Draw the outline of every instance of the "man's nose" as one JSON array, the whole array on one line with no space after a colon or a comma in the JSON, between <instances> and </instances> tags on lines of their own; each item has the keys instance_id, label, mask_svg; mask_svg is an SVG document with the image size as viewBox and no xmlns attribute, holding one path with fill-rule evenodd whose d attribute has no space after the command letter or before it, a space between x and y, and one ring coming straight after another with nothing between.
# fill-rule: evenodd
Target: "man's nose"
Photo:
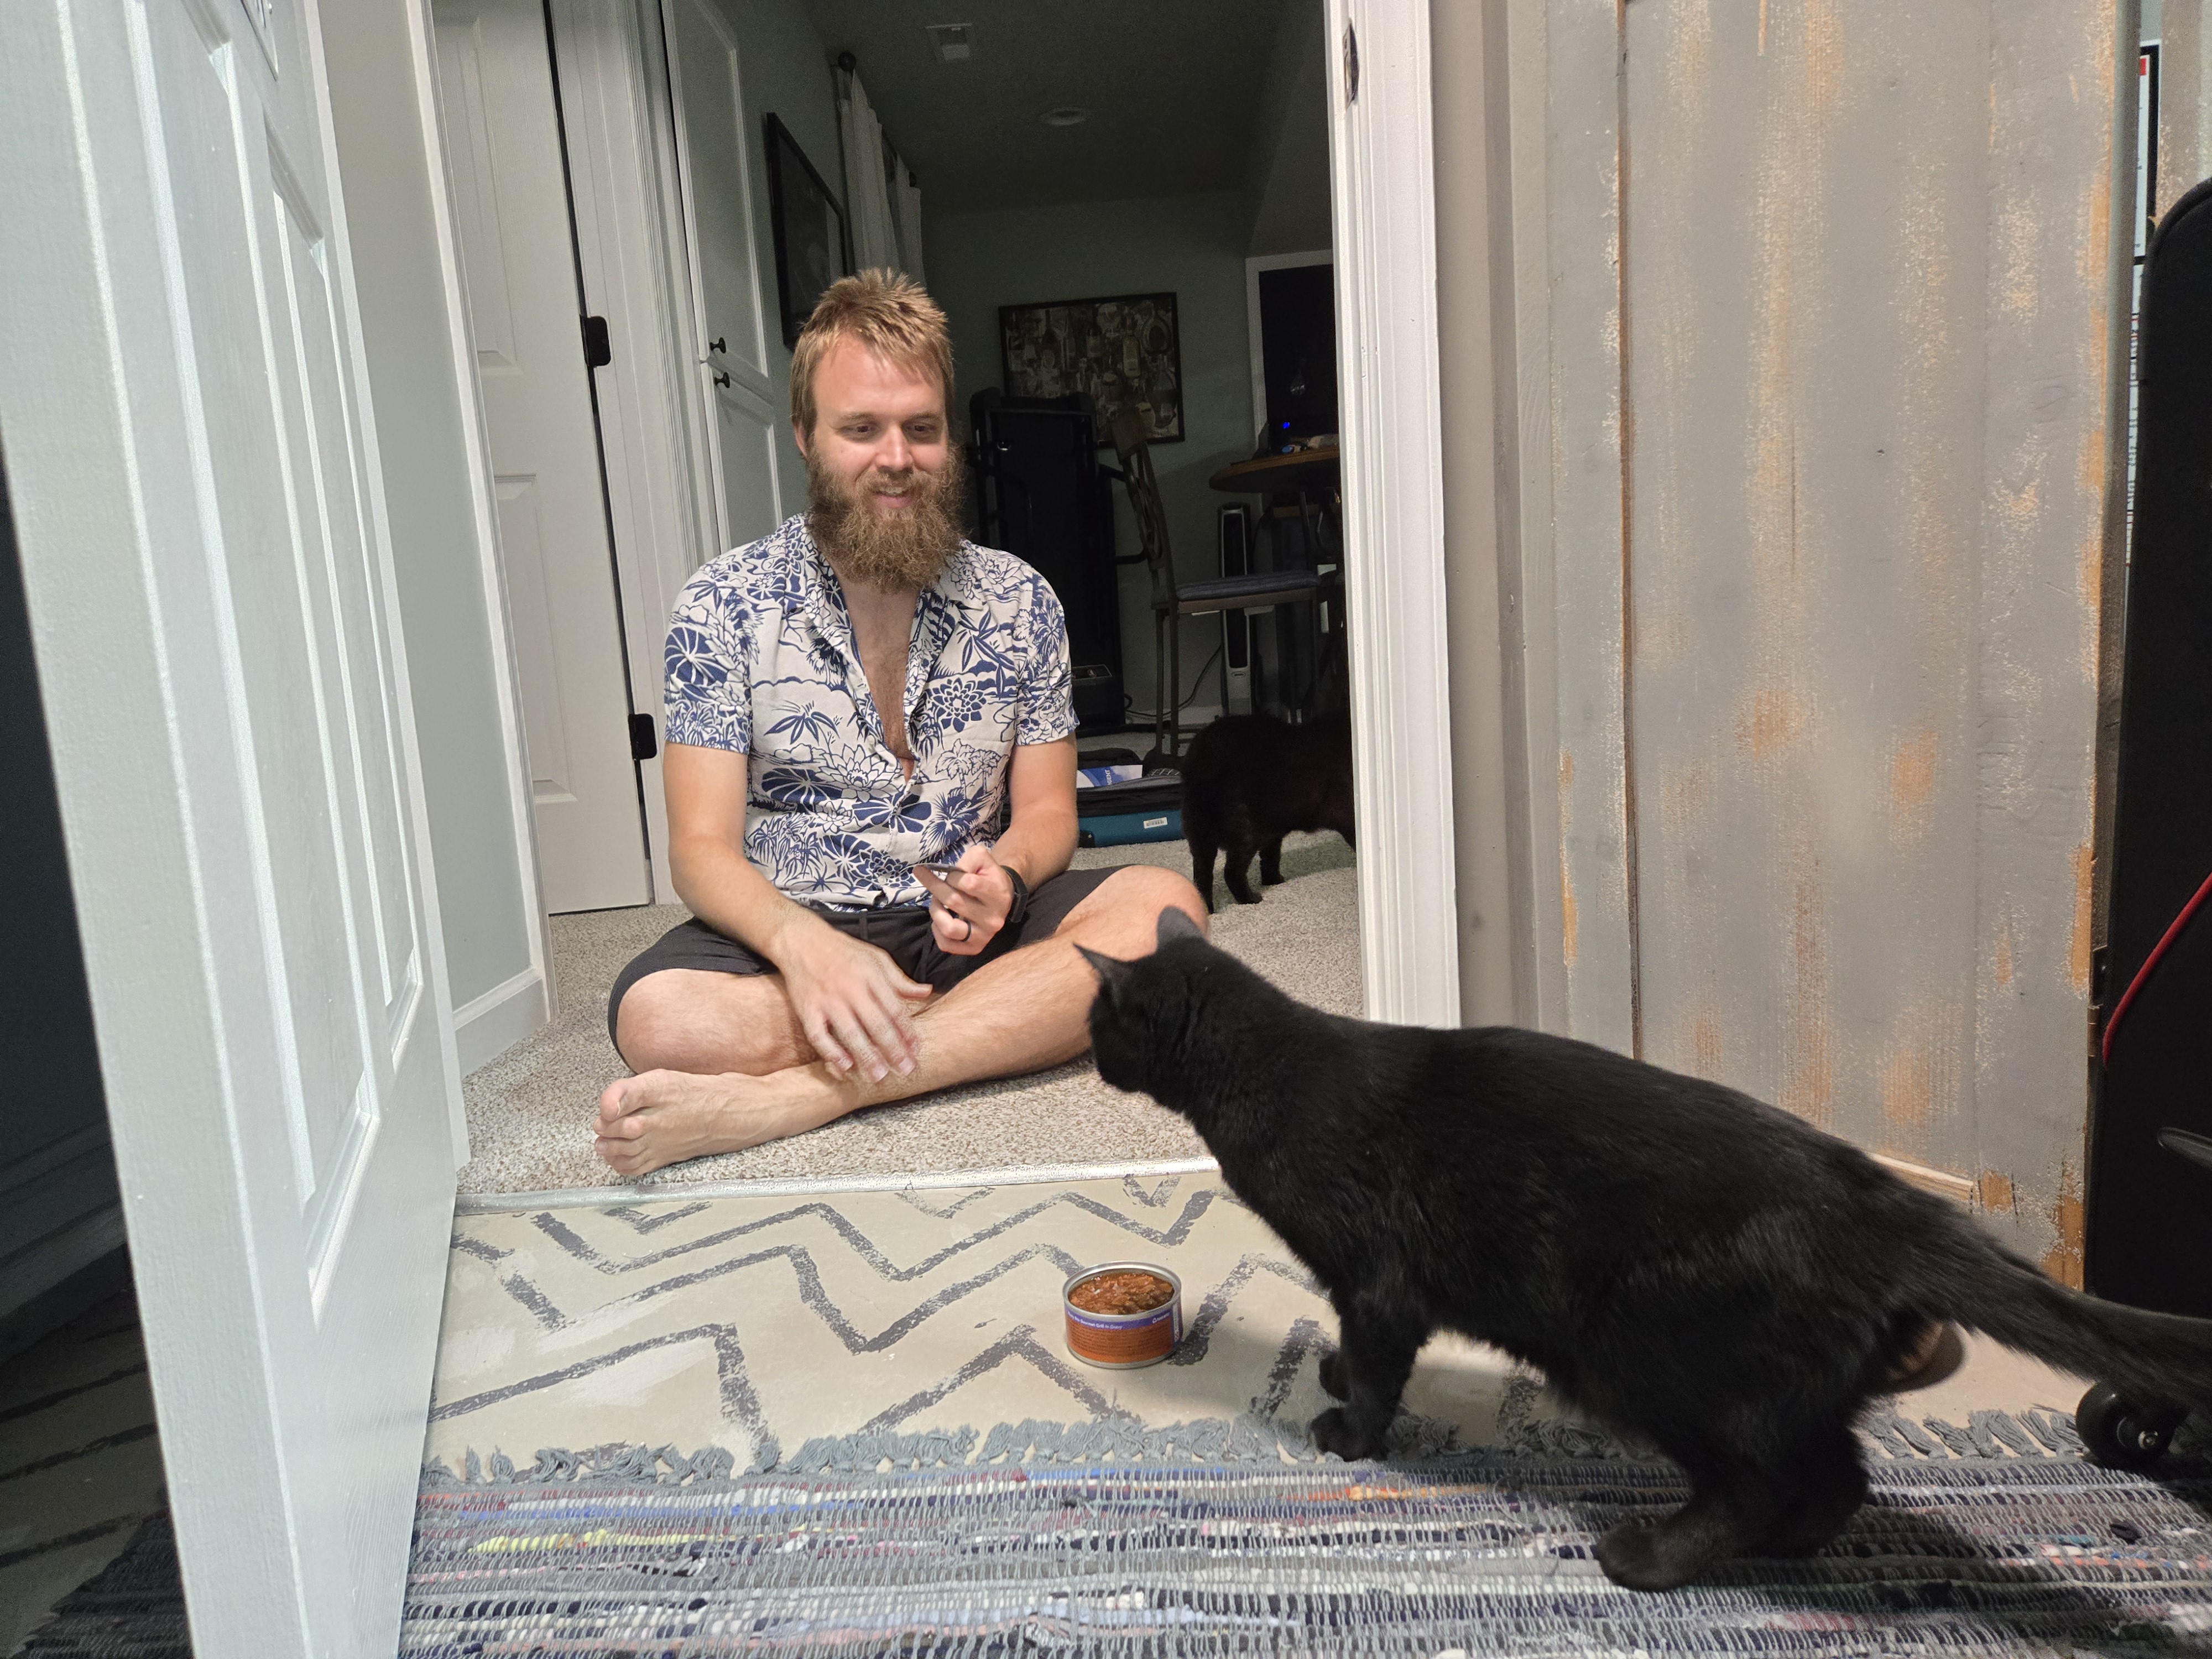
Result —
<instances>
[{"instance_id":1,"label":"man's nose","mask_svg":"<svg viewBox=\"0 0 2212 1659\"><path fill-rule=\"evenodd\" d=\"M892 427L886 433L877 451L876 464L880 470L891 472L903 471L913 466L913 456L902 428Z\"/></svg>"}]
</instances>

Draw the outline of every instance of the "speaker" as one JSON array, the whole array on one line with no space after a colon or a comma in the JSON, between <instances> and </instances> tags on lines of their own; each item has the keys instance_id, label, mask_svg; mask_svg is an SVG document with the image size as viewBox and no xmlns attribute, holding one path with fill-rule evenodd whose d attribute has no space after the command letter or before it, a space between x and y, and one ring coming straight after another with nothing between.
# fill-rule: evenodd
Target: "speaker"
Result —
<instances>
[{"instance_id":1,"label":"speaker","mask_svg":"<svg viewBox=\"0 0 2212 1659\"><path fill-rule=\"evenodd\" d=\"M2208 557L2207 503L2212 459L2212 179L2183 195L2160 222L2142 264L2138 355L2138 419L2106 956L2099 1002L2106 1004L2087 1191L2087 1286L2099 1296L2166 1313L2212 1317L2212 1098L2204 1087L2212 1057L2212 557Z\"/></svg>"},{"instance_id":2,"label":"speaker","mask_svg":"<svg viewBox=\"0 0 2212 1659\"><path fill-rule=\"evenodd\" d=\"M1115 558L1111 485L1099 468L1095 413L1090 398L1079 394L1054 398L1012 398L988 387L971 398L970 457L979 543L1014 554L1039 572L1051 586L1065 613L1073 678L1073 700L1082 736L1121 730L1124 715L1119 590Z\"/></svg>"},{"instance_id":3,"label":"speaker","mask_svg":"<svg viewBox=\"0 0 2212 1659\"><path fill-rule=\"evenodd\" d=\"M1224 634L1222 653L1224 687L1224 714L1252 713L1252 628L1248 612L1232 610L1220 612ZM1227 505L1219 508L1218 526L1218 574L1224 578L1246 574L1252 569L1252 531L1250 510L1245 504Z\"/></svg>"}]
</instances>

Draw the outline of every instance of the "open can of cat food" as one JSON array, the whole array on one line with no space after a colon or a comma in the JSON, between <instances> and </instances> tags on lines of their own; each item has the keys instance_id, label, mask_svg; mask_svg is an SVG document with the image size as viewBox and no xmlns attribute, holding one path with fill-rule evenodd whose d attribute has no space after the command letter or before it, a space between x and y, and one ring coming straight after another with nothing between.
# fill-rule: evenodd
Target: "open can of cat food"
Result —
<instances>
[{"instance_id":1,"label":"open can of cat food","mask_svg":"<svg viewBox=\"0 0 2212 1659\"><path fill-rule=\"evenodd\" d=\"M1180 1279L1165 1267L1139 1262L1115 1262L1087 1268L1070 1277L1062 1286L1066 1346L1073 1357L1095 1367L1132 1370L1157 1364L1171 1353L1183 1334Z\"/></svg>"}]
</instances>

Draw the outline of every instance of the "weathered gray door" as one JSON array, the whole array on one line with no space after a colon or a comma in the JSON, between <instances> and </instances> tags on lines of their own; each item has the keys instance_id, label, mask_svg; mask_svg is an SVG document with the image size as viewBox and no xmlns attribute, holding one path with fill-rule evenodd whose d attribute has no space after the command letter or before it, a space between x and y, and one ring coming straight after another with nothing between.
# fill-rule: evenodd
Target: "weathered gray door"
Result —
<instances>
[{"instance_id":1,"label":"weathered gray door","mask_svg":"<svg viewBox=\"0 0 2212 1659\"><path fill-rule=\"evenodd\" d=\"M1529 611L1555 676L1533 691L1556 741L1529 790L1553 845L1537 862L1540 936L1559 941L1546 1023L1745 1087L2019 1222L2021 1244L2077 1272L2091 952L2093 817L2104 592L2117 506L2116 368L2127 212L2113 210L2114 147L2135 68L2111 6L2063 0L1928 5L1647 0L1620 9L1540 0L1516 9L1516 46L1546 67L1540 94L1516 84L1517 126L1541 151L1519 281L1544 323L1522 383L1550 425L1523 483L1547 520L1553 605Z\"/></svg>"}]
</instances>

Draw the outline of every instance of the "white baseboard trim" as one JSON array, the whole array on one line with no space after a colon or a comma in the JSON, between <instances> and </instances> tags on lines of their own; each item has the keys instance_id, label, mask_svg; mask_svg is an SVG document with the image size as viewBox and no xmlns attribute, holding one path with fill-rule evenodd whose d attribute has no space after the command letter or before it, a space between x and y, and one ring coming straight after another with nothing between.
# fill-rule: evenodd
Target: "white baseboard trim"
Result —
<instances>
[{"instance_id":1,"label":"white baseboard trim","mask_svg":"<svg viewBox=\"0 0 2212 1659\"><path fill-rule=\"evenodd\" d=\"M464 1077L495 1059L549 1023L551 1016L542 970L533 967L520 973L456 1008L454 1020L459 1068Z\"/></svg>"},{"instance_id":2,"label":"white baseboard trim","mask_svg":"<svg viewBox=\"0 0 2212 1659\"><path fill-rule=\"evenodd\" d=\"M1868 1154L1878 1164L1905 1182L1970 1209L1977 1205L1977 1188L1972 1179L1879 1152Z\"/></svg>"},{"instance_id":3,"label":"white baseboard trim","mask_svg":"<svg viewBox=\"0 0 2212 1659\"><path fill-rule=\"evenodd\" d=\"M1069 1182L1130 1176L1146 1178L1218 1172L1218 1165L1211 1157L1188 1159L979 1169L912 1174L699 1182L645 1180L629 1184L526 1192L459 1194L455 1203L458 1213L490 1213L562 1207L623 1207L648 1202L670 1202L735 1197L780 1198L857 1192L892 1191Z\"/></svg>"}]
</instances>

